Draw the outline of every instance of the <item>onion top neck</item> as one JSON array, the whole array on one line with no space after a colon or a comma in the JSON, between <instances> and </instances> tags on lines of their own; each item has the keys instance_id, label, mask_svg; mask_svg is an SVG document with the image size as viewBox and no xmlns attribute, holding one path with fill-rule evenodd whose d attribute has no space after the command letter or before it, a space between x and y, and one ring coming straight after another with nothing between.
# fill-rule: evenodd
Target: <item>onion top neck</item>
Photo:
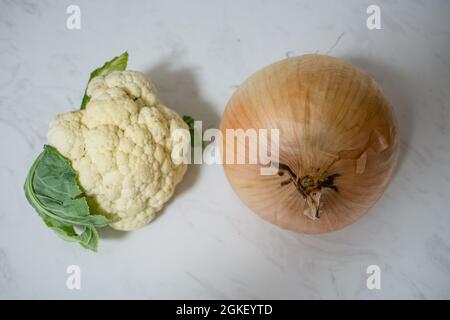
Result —
<instances>
[{"instance_id":1,"label":"onion top neck","mask_svg":"<svg viewBox=\"0 0 450 320\"><path fill-rule=\"evenodd\" d=\"M340 176L339 174L335 174L327 175L326 173L319 177L315 178L310 175L299 176L286 164L278 163L278 176L284 176L286 172L290 177L280 183L282 187L293 183L296 189L305 201L306 205L303 213L311 219L316 220L320 218L320 202L323 188L329 188L338 193L338 188L335 183L336 178Z\"/></svg>"}]
</instances>

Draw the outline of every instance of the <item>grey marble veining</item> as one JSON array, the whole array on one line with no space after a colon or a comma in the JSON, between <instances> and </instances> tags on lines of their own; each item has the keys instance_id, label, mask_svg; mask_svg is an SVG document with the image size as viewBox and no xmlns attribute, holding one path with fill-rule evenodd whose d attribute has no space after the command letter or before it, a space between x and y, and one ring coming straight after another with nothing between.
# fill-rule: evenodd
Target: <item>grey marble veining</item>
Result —
<instances>
[{"instance_id":1,"label":"grey marble veining","mask_svg":"<svg viewBox=\"0 0 450 320\"><path fill-rule=\"evenodd\" d=\"M81 10L81 30L68 30L66 9L73 1L0 1L0 298L242 298L417 299L450 299L450 90L450 3L446 1L290 1L254 0L238 2L222 1L76 1ZM90 71L104 61L125 50L130 52L129 68L144 72L153 80L163 101L178 112L202 119L207 127L217 127L226 102L237 86L252 73L263 66L289 56L315 52L330 54L347 60L369 72L378 82L395 108L401 137L401 156L395 177L382 199L354 225L333 233L316 236L306 236L282 230L261 220L243 206L228 184L220 166L192 166L171 201L156 221L140 230L128 234L102 229L100 251L96 254L61 241L45 226L25 200L22 187L29 167L45 142L48 123L55 114L78 108ZM82 290L68 290L66 268L72 264L80 266L82 273ZM382 30L370 30L366 27L367 7L376 3L381 9ZM366 267L377 264L381 271L381 290L368 290Z\"/></svg>"}]
</instances>

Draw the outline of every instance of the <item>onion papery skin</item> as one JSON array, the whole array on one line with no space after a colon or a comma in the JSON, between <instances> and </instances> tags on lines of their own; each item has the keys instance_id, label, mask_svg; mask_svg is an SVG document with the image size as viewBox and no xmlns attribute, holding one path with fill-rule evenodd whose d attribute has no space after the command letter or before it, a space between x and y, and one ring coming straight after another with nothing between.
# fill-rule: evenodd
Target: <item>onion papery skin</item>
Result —
<instances>
[{"instance_id":1,"label":"onion papery skin","mask_svg":"<svg viewBox=\"0 0 450 320\"><path fill-rule=\"evenodd\" d=\"M278 61L257 72L240 85L228 102L221 121L221 130L223 137L222 151L225 173L232 187L239 197L251 210L264 219L283 228L303 233L314 234L337 230L353 223L369 209L381 197L393 175L399 152L398 130L394 114L390 104L375 81L363 71L342 60L329 56L310 54ZM259 164L248 164L248 142L246 146L246 164L225 164L225 157L230 141L226 139L226 129L279 129L279 163L288 166L297 178L310 177L321 195L317 210L318 220L306 215L310 207L293 182L285 182L291 178L285 170L278 175L265 176L260 174L260 169L268 165ZM323 182L328 178L328 183Z\"/></svg>"}]
</instances>

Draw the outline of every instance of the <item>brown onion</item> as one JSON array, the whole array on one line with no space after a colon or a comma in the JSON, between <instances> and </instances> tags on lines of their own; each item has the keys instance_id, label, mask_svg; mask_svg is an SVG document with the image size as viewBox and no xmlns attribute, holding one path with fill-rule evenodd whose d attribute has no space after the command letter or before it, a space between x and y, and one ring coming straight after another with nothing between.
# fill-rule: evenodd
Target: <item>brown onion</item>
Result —
<instances>
[{"instance_id":1,"label":"brown onion","mask_svg":"<svg viewBox=\"0 0 450 320\"><path fill-rule=\"evenodd\" d=\"M228 164L224 163L225 172L233 188L243 202L259 216L284 228L305 233L321 233L336 230L352 223L369 209L384 192L393 174L398 155L398 137L396 121L391 106L373 79L364 72L337 58L317 54L286 59L270 65L255 73L238 88L228 103L221 124L221 129L225 142L222 148L223 160L233 139L226 139L226 129L279 129L279 163L272 164L278 167L278 175L261 175L260 170L266 164ZM246 159L249 144L246 143Z\"/></svg>"}]
</instances>

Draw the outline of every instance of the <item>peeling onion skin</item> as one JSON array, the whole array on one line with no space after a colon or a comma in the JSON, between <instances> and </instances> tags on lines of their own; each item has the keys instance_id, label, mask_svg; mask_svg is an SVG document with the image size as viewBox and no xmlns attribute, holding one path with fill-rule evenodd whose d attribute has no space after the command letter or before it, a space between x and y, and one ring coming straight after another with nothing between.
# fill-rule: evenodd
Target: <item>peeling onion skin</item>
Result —
<instances>
[{"instance_id":1,"label":"peeling onion skin","mask_svg":"<svg viewBox=\"0 0 450 320\"><path fill-rule=\"evenodd\" d=\"M283 228L307 234L315 234L333 231L351 224L364 214L382 195L393 175L399 152L397 125L391 106L374 80L368 75L345 61L329 56L310 54L286 59L265 67L246 80L236 91L227 104L221 123L221 129L224 139L222 154L226 176L237 195L249 208L262 218ZM280 169L278 175L262 176L259 169L268 165L248 164L248 143L246 143L245 164L226 164L225 160L227 144L231 143L226 137L225 129L280 129L279 156Z\"/></svg>"}]
</instances>

